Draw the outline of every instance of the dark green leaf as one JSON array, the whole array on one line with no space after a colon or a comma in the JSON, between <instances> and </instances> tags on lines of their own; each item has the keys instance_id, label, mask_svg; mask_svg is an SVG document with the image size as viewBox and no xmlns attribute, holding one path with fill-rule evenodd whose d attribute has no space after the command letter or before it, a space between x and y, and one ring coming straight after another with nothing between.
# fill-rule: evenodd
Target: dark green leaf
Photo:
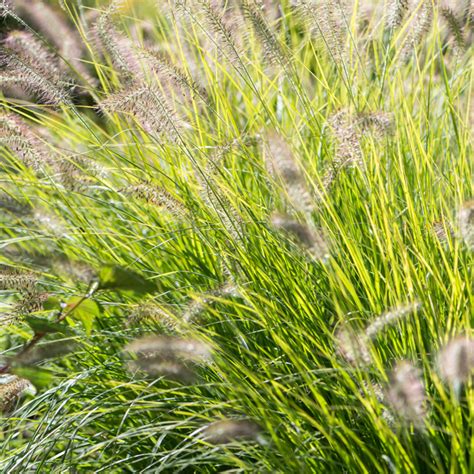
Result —
<instances>
[{"instance_id":1,"label":"dark green leaf","mask_svg":"<svg viewBox=\"0 0 474 474\"><path fill-rule=\"evenodd\" d=\"M62 324L50 321L44 318L29 315L24 318L27 323L33 330L35 334L42 333L57 333L70 334L71 332L70 328Z\"/></svg>"},{"instance_id":2,"label":"dark green leaf","mask_svg":"<svg viewBox=\"0 0 474 474\"><path fill-rule=\"evenodd\" d=\"M114 289L129 290L138 293L147 293L156 289L156 286L151 282L147 280L140 275L132 271L116 265L106 265L99 271L99 289Z\"/></svg>"}]
</instances>

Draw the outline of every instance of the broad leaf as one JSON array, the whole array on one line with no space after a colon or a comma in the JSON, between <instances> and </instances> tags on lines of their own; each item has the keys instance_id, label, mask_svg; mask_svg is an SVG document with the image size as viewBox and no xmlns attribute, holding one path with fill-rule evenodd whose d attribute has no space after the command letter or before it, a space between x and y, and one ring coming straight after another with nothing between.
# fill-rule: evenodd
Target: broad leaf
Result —
<instances>
[{"instance_id":1,"label":"broad leaf","mask_svg":"<svg viewBox=\"0 0 474 474\"><path fill-rule=\"evenodd\" d=\"M101 311L99 304L92 300L86 299L79 304L71 313L70 318L74 320L79 320L83 325L87 335L90 335L93 327L94 320L100 315ZM82 298L80 297L73 297L67 302L66 311L67 311L75 306Z\"/></svg>"}]
</instances>

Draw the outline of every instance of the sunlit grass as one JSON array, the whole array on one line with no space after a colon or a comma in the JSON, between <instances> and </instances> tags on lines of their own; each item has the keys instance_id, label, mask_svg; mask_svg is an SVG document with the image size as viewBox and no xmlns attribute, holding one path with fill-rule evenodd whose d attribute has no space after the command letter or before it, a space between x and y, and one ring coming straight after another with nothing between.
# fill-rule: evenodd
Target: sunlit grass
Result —
<instances>
[{"instance_id":1,"label":"sunlit grass","mask_svg":"<svg viewBox=\"0 0 474 474\"><path fill-rule=\"evenodd\" d=\"M458 210L472 195L472 47L456 56L446 42L446 28L435 10L432 26L405 62L399 55L409 25L388 33L376 11L363 28L356 14L343 22L351 26L346 57L338 63L328 38L311 37L308 29L286 1L278 18L268 9L269 26L281 43L285 63L263 61L261 35L247 25L244 45L238 45L238 59L196 15L170 17L164 5L138 1L115 17L116 28L140 46L156 47L206 91L206 97L165 88L158 73L148 73L150 80L170 98L183 125L162 135L147 132L131 114L98 113L96 105L128 83L109 54L103 59L93 42L86 18L93 9L69 0L65 8L93 52L85 61L101 82L95 87L83 81L79 87L89 92L72 106L55 108L4 99L3 106L41 127L46 147L66 160L86 159L69 187L51 167L39 174L2 148L0 183L3 193L36 210L24 217L11 210L1 211L2 263L35 271L40 289L64 302L87 293L91 274L79 275L78 264L68 267L63 261L79 262L97 272L110 263L135 271L157 285L151 293L97 290L91 298L101 306L90 333L74 314L68 319L75 332L61 338L79 343L74 352L35 364L51 371L53 379L1 422L1 472L402 472L469 473L474 471L474 401L472 379L457 391L443 381L436 367L438 351L457 335L472 335L472 248L463 240L457 221ZM200 338L213 348L213 361L195 366L197 380L190 385L129 372L123 348L133 339L151 333ZM426 413L421 423L404 419L387 398L391 370L404 359L419 368L426 393ZM331 186L325 188L325 177L341 154L355 152L350 142L339 139L330 122L340 110L352 118L388 112L392 124L388 132L367 131L358 136L362 162L340 167ZM420 308L393 321L367 342L368 360L347 361L335 335L344 328L354 340L385 311L417 302ZM292 188L269 169L276 134L287 143L312 198L308 213L292 197ZM202 428L222 418L251 419L261 427L259 439L217 446L202 440ZM271 224L273 213L287 214L325 236L329 247L329 258L314 255ZM33 333L20 314L14 324L2 325L1 346L5 358L16 354ZM167 191L169 200L162 205L133 189L144 184ZM159 308L162 317L129 321L150 303ZM5 288L0 301L8 315L19 294ZM434 223L441 223L445 237L436 236Z\"/></svg>"}]
</instances>

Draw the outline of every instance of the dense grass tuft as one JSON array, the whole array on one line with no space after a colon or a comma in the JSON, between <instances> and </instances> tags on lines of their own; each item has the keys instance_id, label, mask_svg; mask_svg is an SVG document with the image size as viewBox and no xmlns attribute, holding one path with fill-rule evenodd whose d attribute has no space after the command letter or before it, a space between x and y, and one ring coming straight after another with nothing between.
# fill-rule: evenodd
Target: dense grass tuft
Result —
<instances>
[{"instance_id":1,"label":"dense grass tuft","mask_svg":"<svg viewBox=\"0 0 474 474\"><path fill-rule=\"evenodd\" d=\"M56 2L14 0L1 3L0 222L1 241L0 268L0 472L221 472L474 473L473 194L472 6L422 1L355 2L302 0L285 2L181 0L177 2L67 0Z\"/></svg>"}]
</instances>

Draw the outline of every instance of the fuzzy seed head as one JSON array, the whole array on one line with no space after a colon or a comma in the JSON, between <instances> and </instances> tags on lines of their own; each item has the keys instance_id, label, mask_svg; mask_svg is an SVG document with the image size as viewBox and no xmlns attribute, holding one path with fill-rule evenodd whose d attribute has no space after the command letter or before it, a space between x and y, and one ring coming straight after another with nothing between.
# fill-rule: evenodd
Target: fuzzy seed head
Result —
<instances>
[{"instance_id":1,"label":"fuzzy seed head","mask_svg":"<svg viewBox=\"0 0 474 474\"><path fill-rule=\"evenodd\" d=\"M462 239L466 245L471 251L474 250L474 200L471 200L464 203L458 212L458 224L460 235Z\"/></svg>"},{"instance_id":2,"label":"fuzzy seed head","mask_svg":"<svg viewBox=\"0 0 474 474\"><path fill-rule=\"evenodd\" d=\"M393 324L411 314L417 312L421 308L421 304L417 302L414 302L399 306L398 306L387 311L381 315L373 322L367 327L365 333L368 338L372 338L376 336L383 330L388 326Z\"/></svg>"},{"instance_id":3,"label":"fuzzy seed head","mask_svg":"<svg viewBox=\"0 0 474 474\"><path fill-rule=\"evenodd\" d=\"M261 427L255 422L248 420L222 420L209 424L201 433L201 437L206 441L213 444L227 444L232 442L249 441L258 441L262 431Z\"/></svg>"},{"instance_id":4,"label":"fuzzy seed head","mask_svg":"<svg viewBox=\"0 0 474 474\"><path fill-rule=\"evenodd\" d=\"M460 336L450 341L439 353L437 363L439 372L444 380L448 383L454 386L468 382L474 374L474 340L466 336Z\"/></svg>"},{"instance_id":5,"label":"fuzzy seed head","mask_svg":"<svg viewBox=\"0 0 474 474\"><path fill-rule=\"evenodd\" d=\"M426 414L425 408L426 398L425 390L420 371L409 362L403 361L398 363L391 375L391 379L387 397L399 417L404 421L415 425L421 427Z\"/></svg>"},{"instance_id":6,"label":"fuzzy seed head","mask_svg":"<svg viewBox=\"0 0 474 474\"><path fill-rule=\"evenodd\" d=\"M8 414L12 412L17 404L24 395L35 395L36 390L32 384L27 379L21 378L15 375L5 374L0 376L0 413L4 414Z\"/></svg>"},{"instance_id":7,"label":"fuzzy seed head","mask_svg":"<svg viewBox=\"0 0 474 474\"><path fill-rule=\"evenodd\" d=\"M370 365L372 361L369 348L368 342L364 334L355 332L346 327L342 327L337 332L335 336L337 353L350 364L355 366L362 365Z\"/></svg>"},{"instance_id":8,"label":"fuzzy seed head","mask_svg":"<svg viewBox=\"0 0 474 474\"><path fill-rule=\"evenodd\" d=\"M406 14L408 10L408 0L390 0L387 7L386 21L386 25L389 30L394 30L400 27Z\"/></svg>"},{"instance_id":9,"label":"fuzzy seed head","mask_svg":"<svg viewBox=\"0 0 474 474\"><path fill-rule=\"evenodd\" d=\"M286 215L276 213L272 215L271 222L274 228L294 238L295 241L300 244L308 250L314 258L321 260L326 260L329 256L329 250L327 242L322 232L308 225L299 222Z\"/></svg>"},{"instance_id":10,"label":"fuzzy seed head","mask_svg":"<svg viewBox=\"0 0 474 474\"><path fill-rule=\"evenodd\" d=\"M203 342L193 339L185 339L173 336L148 336L136 340L127 345L125 349L128 352L136 355L140 358L156 359L163 360L182 360L207 361L211 359L211 350L209 346Z\"/></svg>"},{"instance_id":11,"label":"fuzzy seed head","mask_svg":"<svg viewBox=\"0 0 474 474\"><path fill-rule=\"evenodd\" d=\"M33 293L35 286L37 282L37 277L33 273L26 271L9 267L1 266L4 268L0 268L0 290L13 290L26 293Z\"/></svg>"}]
</instances>

